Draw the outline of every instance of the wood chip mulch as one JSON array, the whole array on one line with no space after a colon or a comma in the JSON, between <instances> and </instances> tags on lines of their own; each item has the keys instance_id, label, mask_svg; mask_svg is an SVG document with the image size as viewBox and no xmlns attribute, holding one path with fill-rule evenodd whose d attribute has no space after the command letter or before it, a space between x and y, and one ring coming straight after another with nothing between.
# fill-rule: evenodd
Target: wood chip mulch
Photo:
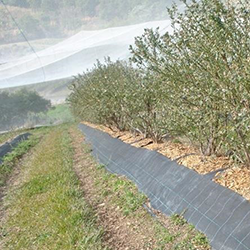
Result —
<instances>
[{"instance_id":1,"label":"wood chip mulch","mask_svg":"<svg viewBox=\"0 0 250 250\"><path fill-rule=\"evenodd\" d=\"M118 138L126 143L131 144L136 147L143 147L148 149L157 151L163 155L173 160L180 158L177 162L182 165L189 168L194 170L200 174L206 174L214 171L220 169L229 168L222 173L218 173L214 181L238 193L248 200L250 201L250 168L243 166L236 166L231 160L226 157L204 156L200 154L199 150L187 144L177 143L171 141L171 140L161 143L149 143L153 141L149 138L145 138L141 135L133 134L127 131L121 132L115 129L111 129L101 125L92 124L87 122L83 123L87 125L100 130L109 134L114 138Z\"/></svg>"}]
</instances>

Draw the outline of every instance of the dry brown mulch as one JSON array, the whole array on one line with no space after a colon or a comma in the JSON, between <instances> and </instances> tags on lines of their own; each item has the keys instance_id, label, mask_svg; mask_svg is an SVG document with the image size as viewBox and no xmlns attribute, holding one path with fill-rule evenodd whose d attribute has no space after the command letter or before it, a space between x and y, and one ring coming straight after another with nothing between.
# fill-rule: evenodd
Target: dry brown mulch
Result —
<instances>
[{"instance_id":1,"label":"dry brown mulch","mask_svg":"<svg viewBox=\"0 0 250 250\"><path fill-rule=\"evenodd\" d=\"M181 157L177 162L182 165L189 168L194 170L200 174L206 174L216 170L224 168L229 168L223 172L217 175L214 181L238 193L248 200L250 201L250 168L243 166L235 166L232 161L226 157L219 157L209 156L209 157L201 155L198 149L187 144L177 143L170 140L162 143L153 143L151 139L145 138L141 135L133 134L127 131L121 132L116 129L111 129L101 125L97 125L86 122L83 123L87 125L98 129L108 133L114 138L118 138L127 143L131 144L136 147L143 147L148 149L157 151L170 159L175 160Z\"/></svg>"}]
</instances>

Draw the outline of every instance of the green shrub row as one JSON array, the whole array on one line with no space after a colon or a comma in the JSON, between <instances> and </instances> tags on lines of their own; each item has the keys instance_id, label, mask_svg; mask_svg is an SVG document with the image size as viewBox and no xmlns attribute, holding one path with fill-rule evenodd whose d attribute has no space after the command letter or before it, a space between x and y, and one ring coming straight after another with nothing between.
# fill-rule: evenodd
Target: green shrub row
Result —
<instances>
[{"instance_id":1,"label":"green shrub row","mask_svg":"<svg viewBox=\"0 0 250 250\"><path fill-rule=\"evenodd\" d=\"M236 4L226 4L219 0L194 0L190 2L183 1L186 5L186 12L179 12L175 6L168 10L172 23L173 32L163 34L158 30L146 30L142 36L136 38L135 45L131 47L131 63L119 62L111 62L108 58L104 64L97 63L91 71L77 77L72 85L72 93L69 98L74 114L82 119L111 126L115 126L122 130L126 129L139 131L145 135L152 138L156 141L160 141L166 136L181 136L187 138L194 144L199 146L201 151L205 155L218 154L229 155L238 161L250 164L250 45L250 13L248 9L249 0Z\"/></svg>"}]
</instances>

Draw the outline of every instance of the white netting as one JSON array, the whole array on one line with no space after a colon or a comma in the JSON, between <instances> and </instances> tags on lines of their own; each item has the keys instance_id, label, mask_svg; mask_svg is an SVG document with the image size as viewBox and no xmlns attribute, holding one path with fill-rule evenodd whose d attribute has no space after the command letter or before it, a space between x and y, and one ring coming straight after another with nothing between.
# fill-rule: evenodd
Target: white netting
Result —
<instances>
[{"instance_id":1,"label":"white netting","mask_svg":"<svg viewBox=\"0 0 250 250\"><path fill-rule=\"evenodd\" d=\"M92 67L97 59L101 61L108 56L113 60L120 59L127 59L129 55L129 45L133 44L135 37L141 35L144 31L145 28L155 28L159 27L162 32L170 29L170 20L158 21L150 22L134 25L91 31L83 31L55 45L48 48L32 54L6 62L0 65L0 88L17 86L41 82L67 78L82 72L87 69Z\"/></svg>"}]
</instances>

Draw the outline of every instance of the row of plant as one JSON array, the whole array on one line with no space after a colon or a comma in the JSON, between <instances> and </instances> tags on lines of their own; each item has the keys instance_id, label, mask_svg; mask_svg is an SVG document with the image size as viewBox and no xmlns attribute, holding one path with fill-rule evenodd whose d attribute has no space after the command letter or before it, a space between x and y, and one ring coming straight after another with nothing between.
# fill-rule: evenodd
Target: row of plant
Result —
<instances>
[{"instance_id":1,"label":"row of plant","mask_svg":"<svg viewBox=\"0 0 250 250\"><path fill-rule=\"evenodd\" d=\"M102 65L99 61L92 70L76 77L71 87L72 91L69 100L74 114L81 119L102 124L124 130L138 131L158 142L167 136L181 136L188 139L194 144L200 147L201 152L206 155L214 154L231 156L236 160L250 165L250 73L250 23L249 0L236 4L226 4L219 0L206 0L187 2L183 0L186 6L185 12L180 12L175 5L168 10L172 25L172 32L163 33L159 30L146 30L142 36L136 38L135 45L131 47L131 59L129 63L118 61L113 63L109 58Z\"/></svg>"}]
</instances>

